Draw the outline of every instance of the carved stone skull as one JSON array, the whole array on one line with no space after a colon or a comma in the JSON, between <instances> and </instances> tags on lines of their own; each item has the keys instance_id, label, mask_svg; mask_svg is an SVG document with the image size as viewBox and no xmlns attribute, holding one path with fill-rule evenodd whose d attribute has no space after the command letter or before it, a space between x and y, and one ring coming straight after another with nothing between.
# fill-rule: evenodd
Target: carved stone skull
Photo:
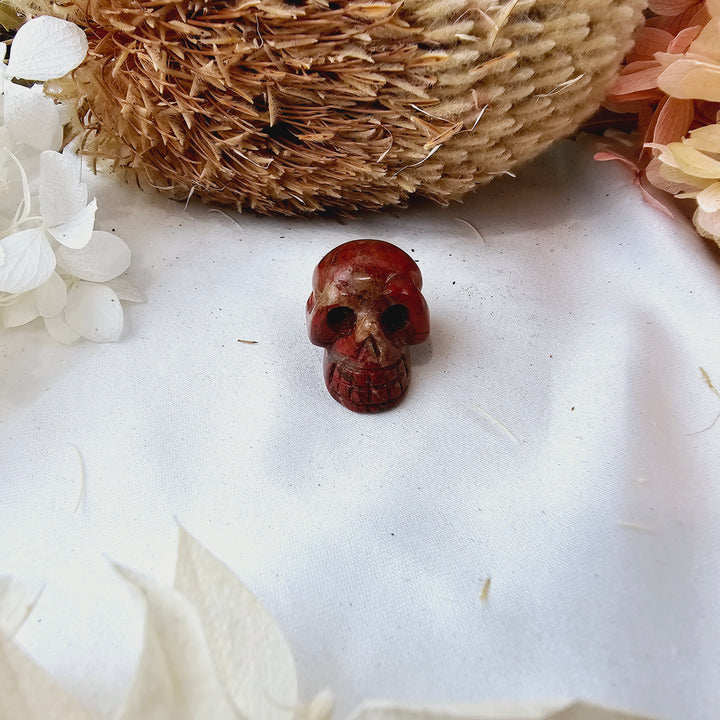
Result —
<instances>
[{"instance_id":1,"label":"carved stone skull","mask_svg":"<svg viewBox=\"0 0 720 720\"><path fill-rule=\"evenodd\" d=\"M409 255L394 245L379 240L363 239L345 243L332 250L320 261L313 274L313 290L307 302L307 317L308 333L312 343L325 348L324 371L326 386L332 397L350 410L367 413L378 412L396 405L409 385L409 359L406 353L407 346L423 342L429 336L429 315L426 303L421 293L422 279L419 268Z\"/></svg>"}]
</instances>

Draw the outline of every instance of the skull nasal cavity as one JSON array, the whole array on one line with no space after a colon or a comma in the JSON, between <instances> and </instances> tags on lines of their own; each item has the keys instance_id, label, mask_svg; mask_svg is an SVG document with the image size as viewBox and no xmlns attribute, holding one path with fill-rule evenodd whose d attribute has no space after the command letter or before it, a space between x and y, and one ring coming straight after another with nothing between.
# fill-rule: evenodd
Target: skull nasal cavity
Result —
<instances>
[{"instance_id":1,"label":"skull nasal cavity","mask_svg":"<svg viewBox=\"0 0 720 720\"><path fill-rule=\"evenodd\" d=\"M354 328L356 320L355 312L349 307L345 306L338 306L329 310L327 314L326 321L329 328L334 331L340 333L349 333Z\"/></svg>"},{"instance_id":2,"label":"skull nasal cavity","mask_svg":"<svg viewBox=\"0 0 720 720\"><path fill-rule=\"evenodd\" d=\"M401 304L394 304L387 308L383 313L381 317L381 322L384 332L389 333L397 332L405 327L409 320L409 311L407 307Z\"/></svg>"}]
</instances>

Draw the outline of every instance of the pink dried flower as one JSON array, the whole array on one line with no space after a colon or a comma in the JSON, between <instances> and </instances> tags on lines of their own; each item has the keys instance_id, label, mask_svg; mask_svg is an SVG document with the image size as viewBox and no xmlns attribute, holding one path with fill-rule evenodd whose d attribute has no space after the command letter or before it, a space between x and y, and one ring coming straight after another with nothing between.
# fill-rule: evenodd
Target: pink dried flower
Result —
<instances>
[{"instance_id":1,"label":"pink dried flower","mask_svg":"<svg viewBox=\"0 0 720 720\"><path fill-rule=\"evenodd\" d=\"M720 124L720 0L651 0L648 5L652 15L637 33L635 46L626 59L626 64L608 96L606 107L612 111L636 113L641 141L630 156L615 150L596 154L598 160L619 159L633 169L636 181L648 199L647 189L642 184L643 177L654 186L679 197L696 199L698 206L693 219L700 234L720 242Z\"/></svg>"}]
</instances>

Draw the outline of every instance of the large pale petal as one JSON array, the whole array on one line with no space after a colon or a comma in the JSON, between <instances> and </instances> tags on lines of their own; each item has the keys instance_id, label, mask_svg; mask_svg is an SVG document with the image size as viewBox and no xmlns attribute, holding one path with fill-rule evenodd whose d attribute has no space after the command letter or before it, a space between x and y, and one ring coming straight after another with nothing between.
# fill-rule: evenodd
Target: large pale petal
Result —
<instances>
[{"instance_id":1,"label":"large pale petal","mask_svg":"<svg viewBox=\"0 0 720 720\"><path fill-rule=\"evenodd\" d=\"M21 293L36 288L46 281L55 269L56 258L41 228L33 228L12 234L0 240L0 256L4 256L4 261L0 268L0 292L15 293Z\"/></svg>"},{"instance_id":2,"label":"large pale petal","mask_svg":"<svg viewBox=\"0 0 720 720\"><path fill-rule=\"evenodd\" d=\"M69 291L65 311L65 317L69 326L76 332L83 337L94 342L110 342L118 340L122 332L124 321L122 306L116 294L112 289L100 284L85 282L80 282Z\"/></svg>"},{"instance_id":3,"label":"large pale petal","mask_svg":"<svg viewBox=\"0 0 720 720\"><path fill-rule=\"evenodd\" d=\"M689 174L701 178L720 179L720 161L716 160L708 155L694 148L688 143L672 143L667 146L674 158L678 168Z\"/></svg>"},{"instance_id":4,"label":"large pale petal","mask_svg":"<svg viewBox=\"0 0 720 720\"><path fill-rule=\"evenodd\" d=\"M657 80L658 87L667 94L673 97L681 99L696 99L712 101L720 101L720 65L712 64L689 58L681 58L670 64L660 75Z\"/></svg>"},{"instance_id":5,"label":"large pale petal","mask_svg":"<svg viewBox=\"0 0 720 720\"><path fill-rule=\"evenodd\" d=\"M268 720L292 720L298 699L296 669L292 653L278 625L258 600L231 571L181 528L175 580L175 586L197 608L219 677L239 710L245 718Z\"/></svg>"},{"instance_id":6,"label":"large pale petal","mask_svg":"<svg viewBox=\"0 0 720 720\"><path fill-rule=\"evenodd\" d=\"M113 279L127 270L131 260L131 251L125 242L116 235L103 231L95 231L86 246L80 249L74 249L67 247L59 247L56 252L58 264L68 272L80 279L95 282L102 282Z\"/></svg>"},{"instance_id":7,"label":"large pale petal","mask_svg":"<svg viewBox=\"0 0 720 720\"><path fill-rule=\"evenodd\" d=\"M720 182L716 182L701 191L697 196L698 205L702 211L712 214L716 213L720 213Z\"/></svg>"},{"instance_id":8,"label":"large pale petal","mask_svg":"<svg viewBox=\"0 0 720 720\"><path fill-rule=\"evenodd\" d=\"M714 61L720 63L720 17L716 17L710 19L698 36L692 43L690 47L691 52Z\"/></svg>"},{"instance_id":9,"label":"large pale petal","mask_svg":"<svg viewBox=\"0 0 720 720\"><path fill-rule=\"evenodd\" d=\"M30 80L43 81L62 77L80 64L87 54L88 44L85 34L80 28L69 22L50 16L39 16L22 25L17 32L13 41L11 54L7 69L8 74L12 77L22 78Z\"/></svg>"},{"instance_id":10,"label":"large pale petal","mask_svg":"<svg viewBox=\"0 0 720 720\"><path fill-rule=\"evenodd\" d=\"M689 138L690 145L698 150L713 153L720 153L720 123L704 126L691 131Z\"/></svg>"},{"instance_id":11,"label":"large pale petal","mask_svg":"<svg viewBox=\"0 0 720 720\"><path fill-rule=\"evenodd\" d=\"M163 586L126 568L117 566L118 572L141 593L146 604L145 634L142 652L135 680L117 720L238 720L238 716L218 680L199 617L190 602L176 590Z\"/></svg>"},{"instance_id":12,"label":"large pale petal","mask_svg":"<svg viewBox=\"0 0 720 720\"><path fill-rule=\"evenodd\" d=\"M674 195L683 192L690 190L697 190L712 182L701 180L693 176L688 175L677 168L668 165L664 163L658 158L653 158L648 165L645 171L646 176L650 183L661 190Z\"/></svg>"},{"instance_id":13,"label":"large pale petal","mask_svg":"<svg viewBox=\"0 0 720 720\"><path fill-rule=\"evenodd\" d=\"M693 222L700 235L713 240L720 245L720 212L709 213L698 207L693 216Z\"/></svg>"},{"instance_id":14,"label":"large pale petal","mask_svg":"<svg viewBox=\"0 0 720 720\"><path fill-rule=\"evenodd\" d=\"M37 89L24 87L11 82L5 82L3 111L5 123L14 141L24 143L38 150L58 150L62 142L62 127L57 106L51 99L45 96Z\"/></svg>"},{"instance_id":15,"label":"large pale petal","mask_svg":"<svg viewBox=\"0 0 720 720\"><path fill-rule=\"evenodd\" d=\"M0 631L0 718L31 720L61 719L66 720L99 720L99 718L78 703L55 684L49 676L15 645L13 641Z\"/></svg>"},{"instance_id":16,"label":"large pale petal","mask_svg":"<svg viewBox=\"0 0 720 720\"><path fill-rule=\"evenodd\" d=\"M85 209L88 204L88 194L87 185L81 181L82 162L78 157L56 152L43 152L40 157L40 171L39 194L40 211L46 223L50 226L55 226L66 222L75 217Z\"/></svg>"},{"instance_id":17,"label":"large pale petal","mask_svg":"<svg viewBox=\"0 0 720 720\"><path fill-rule=\"evenodd\" d=\"M67 288L65 283L57 273L53 272L49 279L35 290L35 299L38 312L42 317L47 318L56 316L60 314L64 308L67 300Z\"/></svg>"},{"instance_id":18,"label":"large pale petal","mask_svg":"<svg viewBox=\"0 0 720 720\"><path fill-rule=\"evenodd\" d=\"M71 328L67 322L63 314L57 316L45 318L45 327L51 337L56 341L68 345L73 343L80 339L81 335Z\"/></svg>"},{"instance_id":19,"label":"large pale petal","mask_svg":"<svg viewBox=\"0 0 720 720\"><path fill-rule=\"evenodd\" d=\"M2 308L2 320L4 328L16 327L21 326L30 322L37 318L39 314L35 298L35 293L31 291L21 295L16 301L9 305Z\"/></svg>"},{"instance_id":20,"label":"large pale petal","mask_svg":"<svg viewBox=\"0 0 720 720\"><path fill-rule=\"evenodd\" d=\"M360 706L348 716L348 720L651 720L647 717L580 702L559 702L485 703L474 705L442 706L407 706L382 702L369 702Z\"/></svg>"},{"instance_id":21,"label":"large pale petal","mask_svg":"<svg viewBox=\"0 0 720 720\"><path fill-rule=\"evenodd\" d=\"M10 576L0 576L0 633L11 639L23 623L35 605L43 588L37 584L33 587L19 582Z\"/></svg>"},{"instance_id":22,"label":"large pale petal","mask_svg":"<svg viewBox=\"0 0 720 720\"><path fill-rule=\"evenodd\" d=\"M141 291L125 277L119 277L106 282L106 285L114 290L120 299L120 300L138 303L145 302L145 297Z\"/></svg>"},{"instance_id":23,"label":"large pale petal","mask_svg":"<svg viewBox=\"0 0 720 720\"><path fill-rule=\"evenodd\" d=\"M81 249L87 246L93 235L95 221L95 217L97 210L97 202L94 198L89 204L78 213L67 221L63 223L48 228L49 234L62 245L72 249Z\"/></svg>"}]
</instances>

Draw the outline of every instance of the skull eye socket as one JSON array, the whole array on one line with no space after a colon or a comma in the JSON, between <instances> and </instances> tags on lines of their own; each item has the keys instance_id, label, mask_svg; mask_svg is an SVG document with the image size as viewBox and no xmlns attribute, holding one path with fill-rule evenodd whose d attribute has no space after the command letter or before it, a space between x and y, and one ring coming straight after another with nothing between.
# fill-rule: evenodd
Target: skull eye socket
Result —
<instances>
[{"instance_id":1,"label":"skull eye socket","mask_svg":"<svg viewBox=\"0 0 720 720\"><path fill-rule=\"evenodd\" d=\"M344 306L338 306L329 310L326 317L326 321L327 325L333 332L344 333L351 331L355 325L356 319L355 313L350 307Z\"/></svg>"},{"instance_id":2,"label":"skull eye socket","mask_svg":"<svg viewBox=\"0 0 720 720\"><path fill-rule=\"evenodd\" d=\"M394 304L389 307L382 313L381 320L381 325L385 333L393 333L405 328L409 321L409 310L405 305L399 304Z\"/></svg>"}]
</instances>

